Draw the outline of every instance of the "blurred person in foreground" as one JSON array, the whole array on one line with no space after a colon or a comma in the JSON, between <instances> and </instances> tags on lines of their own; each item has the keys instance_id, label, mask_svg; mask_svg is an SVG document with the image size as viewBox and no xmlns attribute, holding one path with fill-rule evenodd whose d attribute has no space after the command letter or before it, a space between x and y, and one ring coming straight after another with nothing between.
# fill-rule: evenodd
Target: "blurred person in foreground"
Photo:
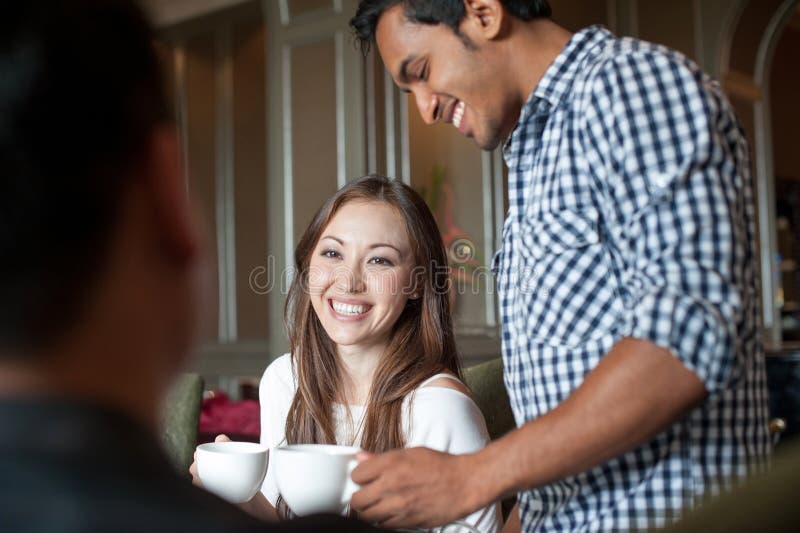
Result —
<instances>
[{"instance_id":1,"label":"blurred person in foreground","mask_svg":"<svg viewBox=\"0 0 800 533\"><path fill-rule=\"evenodd\" d=\"M0 531L73 531L263 531L271 528L178 477L160 450L156 436L159 406L163 393L191 350L204 254L200 232L188 206L185 183L179 171L177 143L168 116L150 28L136 4L125 0L35 0L4 5L0 26L0 365ZM276 530L357 530L367 526L337 517L314 517L272 528Z\"/></svg>"},{"instance_id":2,"label":"blurred person in foreground","mask_svg":"<svg viewBox=\"0 0 800 533\"><path fill-rule=\"evenodd\" d=\"M474 454L455 456L424 449L393 451L363 461L352 475L362 488L351 501L362 517L391 527L442 524L506 495L518 493L520 526L527 531L599 531L637 530L662 526L765 466L770 450L763 351L759 341L753 191L746 140L722 89L685 56L664 47L629 38L618 38L599 25L572 33L552 22L546 0L362 0L351 23L362 45L374 44L398 87L412 94L426 123L448 122L486 151L502 146L508 169L509 206L499 253L495 257L501 315L504 379L519 428Z\"/></svg>"}]
</instances>

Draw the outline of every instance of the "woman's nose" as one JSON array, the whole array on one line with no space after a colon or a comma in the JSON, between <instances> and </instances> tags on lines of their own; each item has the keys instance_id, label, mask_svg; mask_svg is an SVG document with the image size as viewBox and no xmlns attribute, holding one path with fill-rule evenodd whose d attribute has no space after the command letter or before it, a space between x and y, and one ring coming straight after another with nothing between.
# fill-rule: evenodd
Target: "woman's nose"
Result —
<instances>
[{"instance_id":1,"label":"woman's nose","mask_svg":"<svg viewBox=\"0 0 800 533\"><path fill-rule=\"evenodd\" d=\"M343 265L341 269L337 272L337 283L343 291L354 294L364 292L365 288L363 277L360 266L358 265Z\"/></svg>"}]
</instances>

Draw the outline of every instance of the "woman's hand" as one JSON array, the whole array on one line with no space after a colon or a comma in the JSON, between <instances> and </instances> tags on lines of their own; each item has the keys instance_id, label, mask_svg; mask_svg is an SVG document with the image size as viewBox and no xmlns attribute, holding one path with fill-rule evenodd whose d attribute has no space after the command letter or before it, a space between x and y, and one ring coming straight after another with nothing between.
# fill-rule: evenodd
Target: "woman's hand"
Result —
<instances>
[{"instance_id":1,"label":"woman's hand","mask_svg":"<svg viewBox=\"0 0 800 533\"><path fill-rule=\"evenodd\" d=\"M194 460L189 469L189 473L191 474L192 480L193 485L202 488L203 486L198 474L197 466L196 461L196 450L194 453ZM221 434L215 438L215 442L226 442L231 440L225 435Z\"/></svg>"},{"instance_id":2,"label":"woman's hand","mask_svg":"<svg viewBox=\"0 0 800 533\"><path fill-rule=\"evenodd\" d=\"M261 492L257 492L255 496L250 501L239 504L239 508L255 517L268 522L279 522L279 517L277 512L273 506ZM192 477L192 483L196 486L202 488L203 486L198 474L196 462L196 453L195 451L194 461L190 467L189 471ZM229 442L230 440L226 435L220 434L215 438L215 442Z\"/></svg>"}]
</instances>

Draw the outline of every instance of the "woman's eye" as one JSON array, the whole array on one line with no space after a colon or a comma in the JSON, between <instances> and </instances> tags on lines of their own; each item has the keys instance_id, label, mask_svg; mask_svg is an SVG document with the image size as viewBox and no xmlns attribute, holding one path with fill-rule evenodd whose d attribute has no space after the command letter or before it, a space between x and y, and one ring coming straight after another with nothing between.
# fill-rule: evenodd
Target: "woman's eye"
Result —
<instances>
[{"instance_id":1,"label":"woman's eye","mask_svg":"<svg viewBox=\"0 0 800 533\"><path fill-rule=\"evenodd\" d=\"M369 260L370 265L371 264L387 266L393 266L393 263L389 260L385 258L379 257L375 257Z\"/></svg>"},{"instance_id":2,"label":"woman's eye","mask_svg":"<svg viewBox=\"0 0 800 533\"><path fill-rule=\"evenodd\" d=\"M321 255L325 257L332 258L340 257L338 252L334 250L328 249L329 250L324 250Z\"/></svg>"}]
</instances>

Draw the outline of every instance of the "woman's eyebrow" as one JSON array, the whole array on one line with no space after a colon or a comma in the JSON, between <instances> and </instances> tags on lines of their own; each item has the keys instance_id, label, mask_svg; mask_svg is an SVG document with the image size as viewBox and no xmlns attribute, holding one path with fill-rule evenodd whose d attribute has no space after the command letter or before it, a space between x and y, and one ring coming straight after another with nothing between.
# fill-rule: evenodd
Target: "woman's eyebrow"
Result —
<instances>
[{"instance_id":1,"label":"woman's eyebrow","mask_svg":"<svg viewBox=\"0 0 800 533\"><path fill-rule=\"evenodd\" d=\"M398 254L402 256L403 254L401 250L396 246L391 244L385 243L376 243L369 246L369 249L373 249L381 247L386 247L394 249Z\"/></svg>"},{"instance_id":2,"label":"woman's eyebrow","mask_svg":"<svg viewBox=\"0 0 800 533\"><path fill-rule=\"evenodd\" d=\"M384 247L390 248L396 251L401 257L404 255L402 251L398 246L388 243L382 242L374 243L368 246L368 249L372 250L373 249ZM345 245L345 241L342 239L333 235L325 235L319 239L323 240L327 239L332 240L343 246Z\"/></svg>"},{"instance_id":3,"label":"woman's eyebrow","mask_svg":"<svg viewBox=\"0 0 800 533\"><path fill-rule=\"evenodd\" d=\"M337 237L330 235L326 235L322 237L321 238L320 240L328 239L333 240L340 244L340 245L344 245L344 241L341 239Z\"/></svg>"}]
</instances>

